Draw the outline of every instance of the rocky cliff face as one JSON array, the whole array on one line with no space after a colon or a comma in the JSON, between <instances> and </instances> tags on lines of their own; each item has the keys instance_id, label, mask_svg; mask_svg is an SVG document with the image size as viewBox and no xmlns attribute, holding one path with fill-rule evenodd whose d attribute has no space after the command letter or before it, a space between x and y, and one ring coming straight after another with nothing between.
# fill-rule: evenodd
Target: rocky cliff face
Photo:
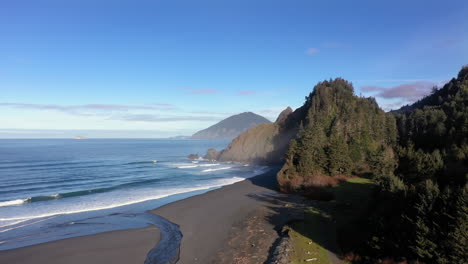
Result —
<instances>
[{"instance_id":1,"label":"rocky cliff face","mask_svg":"<svg viewBox=\"0 0 468 264\"><path fill-rule=\"evenodd\" d=\"M274 122L279 123L285 121L288 116L293 113L293 111L291 107L288 107L280 113L276 121Z\"/></svg>"},{"instance_id":2,"label":"rocky cliff face","mask_svg":"<svg viewBox=\"0 0 468 264\"><path fill-rule=\"evenodd\" d=\"M288 148L290 140L296 136L299 125L299 121L302 115L302 108L301 108L292 113L292 109L288 107L279 116L275 123L271 123L261 124L252 128L241 134L232 141L227 148L220 152L218 159L220 161L232 161L253 163L260 164L279 164L284 162L284 156Z\"/></svg>"},{"instance_id":3,"label":"rocky cliff face","mask_svg":"<svg viewBox=\"0 0 468 264\"><path fill-rule=\"evenodd\" d=\"M271 123L269 120L259 115L255 114L251 112L247 112L229 117L212 126L209 127L194 134L191 138L196 139L232 139L236 137L243 132L247 130L260 124L267 123Z\"/></svg>"}]
</instances>

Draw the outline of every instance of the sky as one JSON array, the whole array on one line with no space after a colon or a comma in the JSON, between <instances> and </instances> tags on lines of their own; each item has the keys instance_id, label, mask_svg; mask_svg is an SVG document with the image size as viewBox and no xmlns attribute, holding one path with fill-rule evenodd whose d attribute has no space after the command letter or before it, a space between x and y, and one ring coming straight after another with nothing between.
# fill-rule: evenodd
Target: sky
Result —
<instances>
[{"instance_id":1,"label":"sky","mask_svg":"<svg viewBox=\"0 0 468 264\"><path fill-rule=\"evenodd\" d=\"M48 0L17 0L0 2L0 138L67 138L76 136L99 137L138 137L151 138L190 135L227 117L241 112L252 111L274 121L279 113L288 106L298 108L319 81L339 77L352 81L357 95L374 96L382 108L387 111L415 101L428 94L433 86L439 86L456 76L463 65L468 64L468 1L396 0L391 1L251 0L222 1L164 0L141 1L95 0Z\"/></svg>"}]
</instances>

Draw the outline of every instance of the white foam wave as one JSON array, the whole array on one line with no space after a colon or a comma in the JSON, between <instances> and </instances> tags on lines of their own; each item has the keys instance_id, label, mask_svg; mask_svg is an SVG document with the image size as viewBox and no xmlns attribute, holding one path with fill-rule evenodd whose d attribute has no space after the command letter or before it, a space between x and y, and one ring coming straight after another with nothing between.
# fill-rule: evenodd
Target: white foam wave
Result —
<instances>
[{"instance_id":1,"label":"white foam wave","mask_svg":"<svg viewBox=\"0 0 468 264\"><path fill-rule=\"evenodd\" d=\"M0 233L2 233L12 230L28 226L41 222L45 221L49 218L44 218L46 219L42 219L35 221L22 225L17 226L5 229L0 231ZM24 221L19 221L15 223L19 223L27 221L28 220L22 220ZM11 225L9 226L13 225L15 224L9 224Z\"/></svg>"},{"instance_id":2,"label":"white foam wave","mask_svg":"<svg viewBox=\"0 0 468 264\"><path fill-rule=\"evenodd\" d=\"M203 167L209 167L221 165L217 163L211 163L213 164L209 163L211 164L201 164L198 166Z\"/></svg>"},{"instance_id":3,"label":"white foam wave","mask_svg":"<svg viewBox=\"0 0 468 264\"><path fill-rule=\"evenodd\" d=\"M173 163L167 163L163 165L170 168L177 168L181 166L197 165L198 164L194 164L185 162L177 162Z\"/></svg>"},{"instance_id":4,"label":"white foam wave","mask_svg":"<svg viewBox=\"0 0 468 264\"><path fill-rule=\"evenodd\" d=\"M197 165L186 165L184 166L179 166L176 168L180 169L193 168L195 168L199 166Z\"/></svg>"},{"instance_id":5,"label":"white foam wave","mask_svg":"<svg viewBox=\"0 0 468 264\"><path fill-rule=\"evenodd\" d=\"M191 165L187 165L177 166L178 169L197 168L195 167L208 167L217 166L221 164L213 164L209 163L211 164L203 164Z\"/></svg>"},{"instance_id":6,"label":"white foam wave","mask_svg":"<svg viewBox=\"0 0 468 264\"><path fill-rule=\"evenodd\" d=\"M4 227L17 224L25 221L26 220L21 220L19 221L11 222L7 224L0 225L0 230L3 226Z\"/></svg>"},{"instance_id":7,"label":"white foam wave","mask_svg":"<svg viewBox=\"0 0 468 264\"><path fill-rule=\"evenodd\" d=\"M208 169L201 171L204 172L210 172L223 170L227 170L233 168L231 167L223 167L221 168Z\"/></svg>"},{"instance_id":8,"label":"white foam wave","mask_svg":"<svg viewBox=\"0 0 468 264\"><path fill-rule=\"evenodd\" d=\"M78 213L95 211L109 209L143 202L153 200L159 199L174 195L195 191L205 190L235 183L243 180L246 178L236 177L232 178L219 180L214 183L214 184L189 188L180 188L169 190L168 189L166 193L162 194L144 197L130 201L124 201L119 203L99 206L92 208L75 209L75 210L53 212L37 215L19 217L5 218L0 218L0 221L15 221L22 220L24 221L39 218L49 217L54 216L61 215L65 215ZM7 223L4 227L9 225Z\"/></svg>"},{"instance_id":9,"label":"white foam wave","mask_svg":"<svg viewBox=\"0 0 468 264\"><path fill-rule=\"evenodd\" d=\"M19 199L15 200L7 201L4 202L0 202L0 207L10 206L23 204L23 203L27 202L28 199Z\"/></svg>"}]
</instances>

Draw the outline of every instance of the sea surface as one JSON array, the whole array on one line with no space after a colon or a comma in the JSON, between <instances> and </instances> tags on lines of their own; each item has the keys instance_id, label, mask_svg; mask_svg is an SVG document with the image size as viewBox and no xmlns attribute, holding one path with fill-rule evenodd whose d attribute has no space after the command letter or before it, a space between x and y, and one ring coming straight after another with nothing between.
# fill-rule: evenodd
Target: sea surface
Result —
<instances>
[{"instance_id":1,"label":"sea surface","mask_svg":"<svg viewBox=\"0 0 468 264\"><path fill-rule=\"evenodd\" d=\"M88 139L84 140L62 139L0 139L0 250L16 248L66 238L123 229L144 227L154 223L154 219L144 212L168 203L231 184L264 172L266 168L247 164L212 162L203 159L191 160L186 158L189 153L205 154L208 148L223 149L229 142L225 140L179 140L157 139Z\"/></svg>"}]
</instances>

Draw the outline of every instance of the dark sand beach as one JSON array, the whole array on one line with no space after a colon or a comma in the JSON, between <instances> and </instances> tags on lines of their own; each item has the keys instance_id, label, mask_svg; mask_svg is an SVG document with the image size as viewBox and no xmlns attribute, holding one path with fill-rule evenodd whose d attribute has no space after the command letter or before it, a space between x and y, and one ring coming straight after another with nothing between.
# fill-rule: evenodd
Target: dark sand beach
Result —
<instances>
[{"instance_id":1,"label":"dark sand beach","mask_svg":"<svg viewBox=\"0 0 468 264\"><path fill-rule=\"evenodd\" d=\"M279 236L275 227L283 224L290 219L291 213L287 213L285 204L292 198L276 192L276 181L275 176L278 169L272 169L267 173L199 195L169 204L151 211L151 213L161 216L174 223L179 225L183 236L181 244L179 263L264 263L270 254L271 247ZM148 253L159 241L159 231L154 227L147 228L112 232L63 240L0 252L0 263L143 263Z\"/></svg>"},{"instance_id":2,"label":"dark sand beach","mask_svg":"<svg viewBox=\"0 0 468 264\"><path fill-rule=\"evenodd\" d=\"M147 254L159 240L159 230L154 227L149 227L145 228L110 232L87 236L73 238L56 241L12 250L0 251L0 263L38 263L61 264L106 263L144 263Z\"/></svg>"}]
</instances>

